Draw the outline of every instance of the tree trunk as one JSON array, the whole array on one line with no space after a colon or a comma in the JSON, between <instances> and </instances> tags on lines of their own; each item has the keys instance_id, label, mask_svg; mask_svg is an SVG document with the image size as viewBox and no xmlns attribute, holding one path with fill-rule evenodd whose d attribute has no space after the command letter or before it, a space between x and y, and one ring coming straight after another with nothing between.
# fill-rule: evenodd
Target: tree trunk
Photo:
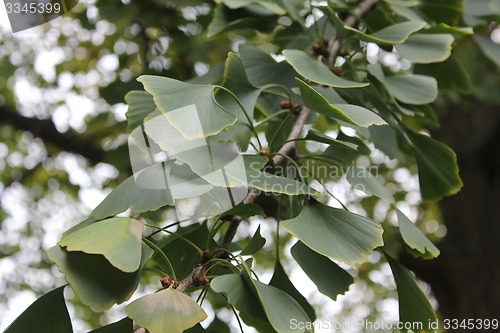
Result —
<instances>
[{"instance_id":1,"label":"tree trunk","mask_svg":"<svg viewBox=\"0 0 500 333\"><path fill-rule=\"evenodd\" d=\"M500 320L500 109L487 105L471 98L463 98L460 105L451 105L441 119L442 128L434 135L450 146L457 154L460 171L464 186L461 192L454 196L444 199L440 205L443 219L447 228L447 236L438 246L442 254L435 260L428 261L412 259L405 255L402 259L420 278L430 284L439 304L439 312L442 318L459 319L496 318Z\"/></svg>"}]
</instances>

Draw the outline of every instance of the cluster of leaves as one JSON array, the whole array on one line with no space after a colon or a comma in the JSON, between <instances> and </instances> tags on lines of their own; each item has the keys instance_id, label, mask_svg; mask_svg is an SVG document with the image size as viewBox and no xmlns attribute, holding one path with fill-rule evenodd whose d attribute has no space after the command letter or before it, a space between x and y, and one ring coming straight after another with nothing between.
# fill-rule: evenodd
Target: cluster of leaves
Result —
<instances>
[{"instance_id":1,"label":"cluster of leaves","mask_svg":"<svg viewBox=\"0 0 500 333\"><path fill-rule=\"evenodd\" d=\"M163 290L140 298L125 307L128 317L94 332L132 332L132 321L152 332L205 332L200 323L207 316L198 303L177 289L179 281L203 282L188 285L188 292L202 288L200 301L208 294L214 308L233 307L245 323L263 332L291 332L290 319L305 323L315 321L315 310L289 280L278 255L270 284L260 282L252 269L253 260L243 258L264 250L265 240L258 229L242 248L219 249L216 241L235 215L244 218L266 214L277 219L279 225L297 240L291 249L291 256L323 294L333 299L347 291L354 279L338 262L356 268L375 250L382 251L391 267L398 290L400 321L429 323L435 320L434 310L410 272L389 254L384 244L382 225L372 219L325 204L329 199L307 185L315 180L322 184L339 179L318 172L324 166L342 169L350 184L390 204L397 215L401 237L411 254L428 259L436 257L440 252L405 214L396 208L393 194L356 162L359 157L370 154L369 141L389 156L401 153L413 158L417 164L423 201L435 202L460 190L461 186L455 154L445 145L421 132L424 125L437 125L436 116L428 105L437 98L439 90L470 91L470 79L452 52L452 46L473 34L472 28L457 27L466 22L482 31L492 12L500 14L494 2L484 2L485 11L464 11L461 1L403 1L393 0L357 2L334 0L319 4L280 0L222 0L210 5L211 20L206 29L206 38L238 33L250 42L228 55L224 64L188 82L146 74L138 79L145 89L128 93L128 130L131 135L137 128L154 141L160 132L144 124L156 115L164 115L173 127L190 137L190 119L182 116L169 117L169 113L188 105L195 105L200 115L205 140L230 137L253 167L247 167L247 178L254 188L271 194L268 199L280 207L277 211L269 211L254 203L240 204L210 219L180 227L173 234L168 229L180 223L163 227L139 221L146 213L170 207L175 203L163 190L145 189L137 185L134 175L121 183L92 213L88 219L65 233L48 255L57 265L78 297L95 310L102 311L129 300L147 270L174 278ZM71 324L60 287L40 298L7 329L7 333L33 331L72 332ZM296 168L295 176L273 174L273 166L268 159L280 155L299 119L305 112L311 128L303 138L291 138L297 142L294 152L284 159L287 169ZM367 59L367 43L376 44L384 52L395 52L415 66L407 70L394 71L380 63ZM473 35L474 39L486 55L498 63L498 48L487 36ZM161 6L202 6L203 1L157 1ZM310 153L302 140L328 145L324 152ZM349 14L365 6L357 25ZM267 146L261 142L258 129L264 129ZM354 129L356 136L346 136L344 128ZM115 217L129 209L132 217ZM251 42L266 42L265 47L251 46ZM337 137L325 134L330 129L336 130ZM209 255L217 251L227 253L218 257ZM157 238L160 232L167 232L169 237ZM279 55L283 60L278 62L273 55ZM149 229L158 229L144 237ZM456 80L448 79L452 71ZM279 237L274 245L279 248Z\"/></svg>"}]
</instances>

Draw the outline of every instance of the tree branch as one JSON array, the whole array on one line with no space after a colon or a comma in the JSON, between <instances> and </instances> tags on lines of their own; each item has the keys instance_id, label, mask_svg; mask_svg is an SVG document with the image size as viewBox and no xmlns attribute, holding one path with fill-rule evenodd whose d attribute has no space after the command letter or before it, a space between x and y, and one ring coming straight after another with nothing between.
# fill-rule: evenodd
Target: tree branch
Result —
<instances>
[{"instance_id":1,"label":"tree branch","mask_svg":"<svg viewBox=\"0 0 500 333\"><path fill-rule=\"evenodd\" d=\"M61 150L81 155L94 164L102 162L105 157L106 153L103 149L97 147L94 141L86 138L82 138L79 134L71 131L64 133L59 132L52 121L49 119L41 119L22 116L15 111L5 106L0 106L0 123L10 125L17 129L31 132L36 137L40 138L46 143L54 145Z\"/></svg>"}]
</instances>

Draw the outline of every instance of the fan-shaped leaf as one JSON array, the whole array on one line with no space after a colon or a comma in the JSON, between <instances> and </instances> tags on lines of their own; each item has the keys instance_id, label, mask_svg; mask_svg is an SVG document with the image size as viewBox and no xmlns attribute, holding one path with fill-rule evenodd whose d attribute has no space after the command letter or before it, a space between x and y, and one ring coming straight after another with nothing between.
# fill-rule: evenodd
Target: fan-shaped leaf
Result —
<instances>
[{"instance_id":1,"label":"fan-shaped leaf","mask_svg":"<svg viewBox=\"0 0 500 333\"><path fill-rule=\"evenodd\" d=\"M240 255L249 255L253 254L257 252L264 246L266 242L265 238L261 236L260 231L260 224L259 226L249 242L245 248L241 251Z\"/></svg>"},{"instance_id":2,"label":"fan-shaped leaf","mask_svg":"<svg viewBox=\"0 0 500 333\"><path fill-rule=\"evenodd\" d=\"M200 138L200 132L197 126L193 126L192 112L185 112L188 110L195 110L202 128L201 132L205 136L215 135L236 122L236 117L225 110L214 100L214 87L209 85L201 85L191 84L164 77L146 75L138 78L138 81L142 83L146 91L153 95L154 101L157 107L167 118L172 125L176 128L188 139Z\"/></svg>"},{"instance_id":3,"label":"fan-shaped leaf","mask_svg":"<svg viewBox=\"0 0 500 333\"><path fill-rule=\"evenodd\" d=\"M80 229L68 235L63 236L58 245L66 248L67 251L81 251L90 254L101 254L115 267L125 272L134 272L138 270L141 260L141 241L144 224L134 219L118 217L100 221Z\"/></svg>"},{"instance_id":4,"label":"fan-shaped leaf","mask_svg":"<svg viewBox=\"0 0 500 333\"><path fill-rule=\"evenodd\" d=\"M181 333L207 318L207 316L203 309L193 300L188 296L172 288L169 288L140 298L125 307L125 311L129 317L142 327L147 328L150 333L162 333L166 332L173 333Z\"/></svg>"},{"instance_id":5,"label":"fan-shaped leaf","mask_svg":"<svg viewBox=\"0 0 500 333\"><path fill-rule=\"evenodd\" d=\"M290 333L305 332L305 329L295 328L290 324L292 320L302 323L308 323L312 321L298 302L285 292L273 286L264 284L251 278L248 272L244 274L245 280L249 283L251 288L259 299L262 305L268 319L274 329L280 333Z\"/></svg>"},{"instance_id":6,"label":"fan-shaped leaf","mask_svg":"<svg viewBox=\"0 0 500 333\"><path fill-rule=\"evenodd\" d=\"M245 69L241 60L236 54L230 53L226 61L226 66L224 74L224 81L223 86L230 90L238 99L238 101L227 92L221 89L216 93L216 99L224 108L237 117L237 123L227 128L227 131L233 135L238 143L242 151L247 150L251 134L251 128L254 117L254 109L258 98L262 90L252 85L248 79ZM238 102L243 106L245 113L241 108Z\"/></svg>"},{"instance_id":7,"label":"fan-shaped leaf","mask_svg":"<svg viewBox=\"0 0 500 333\"><path fill-rule=\"evenodd\" d=\"M266 330L266 332L273 330L263 310L259 300L244 280L240 274L228 274L214 278L210 284L211 289L219 293L223 293L227 296L228 302L238 310L243 320L249 325L270 328L270 330Z\"/></svg>"},{"instance_id":8,"label":"fan-shaped leaf","mask_svg":"<svg viewBox=\"0 0 500 333\"><path fill-rule=\"evenodd\" d=\"M346 104L331 104L324 96L307 84L299 79L296 79L301 92L301 101L303 105L317 112L348 123L365 127L373 125L382 125L387 123L383 119L373 112L365 108L359 106Z\"/></svg>"},{"instance_id":9,"label":"fan-shaped leaf","mask_svg":"<svg viewBox=\"0 0 500 333\"><path fill-rule=\"evenodd\" d=\"M300 50L289 49L282 52L287 61L300 75L314 82L338 88L356 88L368 86L368 83L353 82L339 77L331 72L327 66L320 61L312 59L308 54Z\"/></svg>"},{"instance_id":10,"label":"fan-shaped leaf","mask_svg":"<svg viewBox=\"0 0 500 333\"><path fill-rule=\"evenodd\" d=\"M415 323L421 323L424 332L434 332L435 330L431 328L429 324L435 323L437 319L434 311L426 296L417 284L411 273L403 266L389 255L385 254L392 270L397 287L399 306L399 317L401 323L411 323L415 326Z\"/></svg>"},{"instance_id":11,"label":"fan-shaped leaf","mask_svg":"<svg viewBox=\"0 0 500 333\"><path fill-rule=\"evenodd\" d=\"M319 291L334 300L336 300L338 295L344 294L349 288L349 287L354 281L353 277L347 272L341 268L334 262L328 258L312 250L300 241L298 241L291 249L292 256L297 262L302 269L316 285Z\"/></svg>"},{"instance_id":12,"label":"fan-shaped leaf","mask_svg":"<svg viewBox=\"0 0 500 333\"><path fill-rule=\"evenodd\" d=\"M438 88L436 79L427 76L419 75L403 75L385 76L380 65L378 64L370 64L368 68L369 73L375 77L382 83L390 94L397 99L402 102L410 104L427 104L432 102L437 98Z\"/></svg>"},{"instance_id":13,"label":"fan-shaped leaf","mask_svg":"<svg viewBox=\"0 0 500 333\"><path fill-rule=\"evenodd\" d=\"M128 123L127 130L130 133L138 127L143 125L145 118L156 110L156 106L153 99L152 95L144 91L131 91L125 96L125 100L128 105L128 111L126 112L127 122Z\"/></svg>"},{"instance_id":14,"label":"fan-shaped leaf","mask_svg":"<svg viewBox=\"0 0 500 333\"><path fill-rule=\"evenodd\" d=\"M402 237L405 242L410 248L415 250L411 252L428 259L436 258L440 253L439 249L418 229L416 225L409 220L401 211L396 208L395 209L398 218L399 226Z\"/></svg>"},{"instance_id":15,"label":"fan-shaped leaf","mask_svg":"<svg viewBox=\"0 0 500 333\"><path fill-rule=\"evenodd\" d=\"M363 167L357 166L352 166L348 168L346 174L346 178L348 181L355 189L360 190L366 193L374 195L390 203L394 203L394 199L392 195L376 178L368 169Z\"/></svg>"},{"instance_id":16,"label":"fan-shaped leaf","mask_svg":"<svg viewBox=\"0 0 500 333\"><path fill-rule=\"evenodd\" d=\"M102 255L92 255L74 251L73 252L67 251L57 246L50 248L47 252L49 259L55 262L61 272L65 274L67 280L81 301L98 311L103 311L108 309L115 304L119 304L129 299L137 287L140 277L141 270L145 263L151 258L153 251L148 247L143 244L142 249L141 265L138 271L131 273L127 273L120 270L111 265Z\"/></svg>"},{"instance_id":17,"label":"fan-shaped leaf","mask_svg":"<svg viewBox=\"0 0 500 333\"><path fill-rule=\"evenodd\" d=\"M387 27L383 29L371 34L367 34L356 29L351 27L345 26L344 28L353 32L357 35L359 39L367 42L371 42L383 45L389 45L400 44L406 41L411 34L415 32L420 30L425 27L426 23L422 21L410 21L408 22L398 23Z\"/></svg>"},{"instance_id":18,"label":"fan-shaped leaf","mask_svg":"<svg viewBox=\"0 0 500 333\"><path fill-rule=\"evenodd\" d=\"M46 333L52 333L56 332L61 333L72 333L73 331L70 317L66 305L63 292L65 287L64 285L40 297L23 312L3 333L25 333L29 332Z\"/></svg>"},{"instance_id":19,"label":"fan-shaped leaf","mask_svg":"<svg viewBox=\"0 0 500 333\"><path fill-rule=\"evenodd\" d=\"M379 223L372 220L345 210L326 206L312 199L304 206L301 213L296 217L292 219L283 221L280 225L312 249L321 254L334 259L342 261L351 266L353 266L364 261L375 248L383 245L382 235L383 230Z\"/></svg>"},{"instance_id":20,"label":"fan-shaped leaf","mask_svg":"<svg viewBox=\"0 0 500 333\"><path fill-rule=\"evenodd\" d=\"M457 193L462 188L463 184L458 173L458 167L455 153L446 145L427 136L415 133L410 130L406 131L413 145L415 157L416 157L419 175L420 190L425 201L437 201L446 196Z\"/></svg>"},{"instance_id":21,"label":"fan-shaped leaf","mask_svg":"<svg viewBox=\"0 0 500 333\"><path fill-rule=\"evenodd\" d=\"M414 63L430 63L441 62L447 59L451 55L452 45L454 39L452 35L448 34L414 34L407 39L405 43L396 46L396 48L402 57Z\"/></svg>"},{"instance_id":22,"label":"fan-shaped leaf","mask_svg":"<svg viewBox=\"0 0 500 333\"><path fill-rule=\"evenodd\" d=\"M134 331L133 326L133 322L130 318L126 317L121 320L94 330L88 333L133 333Z\"/></svg>"},{"instance_id":23,"label":"fan-shaped leaf","mask_svg":"<svg viewBox=\"0 0 500 333\"><path fill-rule=\"evenodd\" d=\"M119 185L93 210L92 215L95 219L100 220L112 216L130 209L135 213L141 213L149 211L154 211L164 206L168 205L173 206L174 202L170 192L165 189L149 189L139 186L136 181L135 176L131 176ZM148 177L157 177L158 173L156 164L144 170L141 176Z\"/></svg>"},{"instance_id":24,"label":"fan-shaped leaf","mask_svg":"<svg viewBox=\"0 0 500 333\"><path fill-rule=\"evenodd\" d=\"M270 285L279 289L290 295L293 299L297 301L304 310L312 322L316 319L316 314L314 309L309 303L307 299L298 291L290 280L288 275L279 261L276 261L274 273L269 284Z\"/></svg>"}]
</instances>

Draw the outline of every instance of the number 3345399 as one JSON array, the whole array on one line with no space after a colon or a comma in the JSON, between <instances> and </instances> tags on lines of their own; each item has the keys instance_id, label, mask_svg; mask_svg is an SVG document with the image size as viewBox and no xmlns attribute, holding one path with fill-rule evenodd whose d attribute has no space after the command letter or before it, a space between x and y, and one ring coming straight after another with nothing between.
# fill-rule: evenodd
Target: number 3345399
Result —
<instances>
[{"instance_id":1,"label":"number 3345399","mask_svg":"<svg viewBox=\"0 0 500 333\"><path fill-rule=\"evenodd\" d=\"M30 3L23 3L25 4L17 3L5 3L6 9L8 14L14 13L15 14L42 14L61 13L61 3L42 3L32 2Z\"/></svg>"}]
</instances>

